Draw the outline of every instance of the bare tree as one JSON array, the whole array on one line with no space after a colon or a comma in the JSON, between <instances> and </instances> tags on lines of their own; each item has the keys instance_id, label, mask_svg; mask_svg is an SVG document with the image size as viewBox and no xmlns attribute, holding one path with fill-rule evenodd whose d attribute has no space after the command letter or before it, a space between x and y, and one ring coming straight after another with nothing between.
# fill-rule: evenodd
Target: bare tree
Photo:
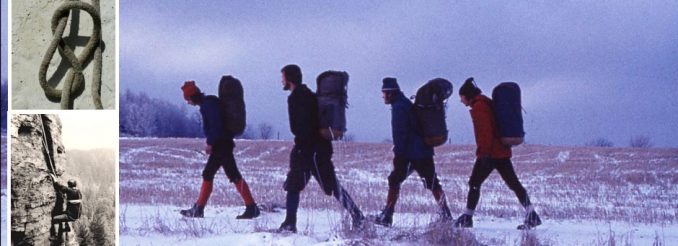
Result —
<instances>
[{"instance_id":1,"label":"bare tree","mask_svg":"<svg viewBox=\"0 0 678 246\"><path fill-rule=\"evenodd\" d=\"M273 135L273 126L267 123L261 123L258 125L259 135L260 139L266 139L264 140L270 139Z\"/></svg>"},{"instance_id":2,"label":"bare tree","mask_svg":"<svg viewBox=\"0 0 678 246\"><path fill-rule=\"evenodd\" d=\"M605 138L600 137L589 142L585 143L585 146L596 147L613 147L614 145L612 142Z\"/></svg>"},{"instance_id":3,"label":"bare tree","mask_svg":"<svg viewBox=\"0 0 678 246\"><path fill-rule=\"evenodd\" d=\"M633 136L630 140L630 147L637 148L648 148L652 147L652 144L650 140L650 137L642 135L637 135L639 136Z\"/></svg>"}]
</instances>

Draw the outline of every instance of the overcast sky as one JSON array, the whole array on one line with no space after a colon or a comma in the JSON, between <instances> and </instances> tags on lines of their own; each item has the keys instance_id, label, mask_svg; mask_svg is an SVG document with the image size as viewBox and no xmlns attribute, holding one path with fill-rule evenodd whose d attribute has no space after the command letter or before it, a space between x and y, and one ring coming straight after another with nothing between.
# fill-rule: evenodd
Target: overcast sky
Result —
<instances>
[{"instance_id":1,"label":"overcast sky","mask_svg":"<svg viewBox=\"0 0 678 246\"><path fill-rule=\"evenodd\" d=\"M1 79L7 79L8 75L7 71L8 67L7 63L8 63L7 57L8 44L9 40L7 35L8 21L7 15L8 15L7 0L1 0L1 13L2 11L1 18L1 28L0 52L1 50L0 60L1 66L0 64Z\"/></svg>"},{"instance_id":2,"label":"overcast sky","mask_svg":"<svg viewBox=\"0 0 678 246\"><path fill-rule=\"evenodd\" d=\"M194 79L203 91L214 94L221 74L232 74L244 82L249 123L269 122L286 138L290 138L286 104L287 93L281 90L279 69L290 62L301 66L305 82L314 90L316 76L327 69L344 70L350 74L349 91L348 129L358 140L379 142L390 138L390 108L383 104L380 93L381 79L386 76L396 76L406 95L412 95L420 85L435 77L444 77L453 82L455 93L448 103L448 126L452 143L473 144L472 126L468 110L459 101L457 91L464 79L472 75L487 95L501 81L517 81L522 88L527 143L554 145L579 145L598 137L608 138L617 146L627 146L632 135L647 135L659 147L678 147L678 10L678 2L673 0L641 1L319 1L144 1L120 0L120 88L141 91L181 104L183 100L179 88L184 80Z\"/></svg>"}]
</instances>

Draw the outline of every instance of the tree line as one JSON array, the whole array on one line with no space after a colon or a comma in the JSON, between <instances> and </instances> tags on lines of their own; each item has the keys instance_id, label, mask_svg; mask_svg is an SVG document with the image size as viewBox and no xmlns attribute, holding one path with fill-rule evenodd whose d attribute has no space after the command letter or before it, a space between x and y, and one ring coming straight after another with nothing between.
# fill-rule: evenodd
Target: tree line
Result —
<instances>
[{"instance_id":1,"label":"tree line","mask_svg":"<svg viewBox=\"0 0 678 246\"><path fill-rule=\"evenodd\" d=\"M120 137L187 137L191 138L204 137L202 129L202 120L199 111L195 108L190 108L185 105L179 105L166 100L150 97L144 92L135 92L127 90L120 95L119 126ZM279 138L276 130L272 124L264 122L255 126L248 124L244 132L236 138L243 139L274 139Z\"/></svg>"}]
</instances>

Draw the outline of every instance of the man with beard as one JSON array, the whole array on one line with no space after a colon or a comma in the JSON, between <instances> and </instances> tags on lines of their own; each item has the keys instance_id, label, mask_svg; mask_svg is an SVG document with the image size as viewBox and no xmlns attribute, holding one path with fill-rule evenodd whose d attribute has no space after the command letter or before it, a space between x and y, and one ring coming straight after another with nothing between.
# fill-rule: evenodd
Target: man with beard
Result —
<instances>
[{"instance_id":1,"label":"man with beard","mask_svg":"<svg viewBox=\"0 0 678 246\"><path fill-rule=\"evenodd\" d=\"M319 131L318 103L316 96L302 81L302 74L300 69L297 65L291 64L281 68L283 89L291 92L288 98L288 112L291 131L294 135L294 146L290 155L290 168L283 188L287 191L286 200L286 218L277 231L282 232L291 232L296 233L297 212L300 193L310 180L311 176L315 178L326 195L333 195L351 215L354 227L360 227L364 220L363 214L337 180L335 170L331 160L333 152L331 141L321 137Z\"/></svg>"}]
</instances>

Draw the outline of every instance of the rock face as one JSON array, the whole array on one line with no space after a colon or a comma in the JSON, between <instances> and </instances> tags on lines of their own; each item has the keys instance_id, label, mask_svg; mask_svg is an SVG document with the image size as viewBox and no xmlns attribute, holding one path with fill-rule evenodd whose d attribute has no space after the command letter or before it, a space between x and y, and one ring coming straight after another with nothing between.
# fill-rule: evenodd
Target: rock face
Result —
<instances>
[{"instance_id":1,"label":"rock face","mask_svg":"<svg viewBox=\"0 0 678 246\"><path fill-rule=\"evenodd\" d=\"M53 169L57 176L63 175L66 158L65 148L62 143L61 134L61 123L57 115L15 115L11 120L10 132L12 157L11 162L11 229L12 233L11 240L13 245L49 245L51 218L57 202L57 196L52 181L49 176ZM53 157L51 159L45 150L45 145ZM43 137L46 144L43 146Z\"/></svg>"}]
</instances>

